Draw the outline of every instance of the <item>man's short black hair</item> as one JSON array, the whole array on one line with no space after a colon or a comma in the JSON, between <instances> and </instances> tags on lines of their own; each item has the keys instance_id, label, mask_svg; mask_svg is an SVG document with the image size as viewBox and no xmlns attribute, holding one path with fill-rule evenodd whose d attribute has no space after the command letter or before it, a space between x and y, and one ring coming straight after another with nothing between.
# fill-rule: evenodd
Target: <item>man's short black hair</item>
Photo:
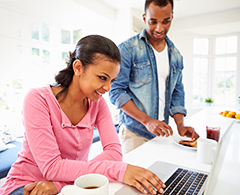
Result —
<instances>
[{"instance_id":1,"label":"man's short black hair","mask_svg":"<svg viewBox=\"0 0 240 195\"><path fill-rule=\"evenodd\" d=\"M146 0L145 3L145 14L148 7L149 7L150 3L154 2L154 4L160 7L165 7L169 2L172 6L172 11L173 9L173 0Z\"/></svg>"}]
</instances>

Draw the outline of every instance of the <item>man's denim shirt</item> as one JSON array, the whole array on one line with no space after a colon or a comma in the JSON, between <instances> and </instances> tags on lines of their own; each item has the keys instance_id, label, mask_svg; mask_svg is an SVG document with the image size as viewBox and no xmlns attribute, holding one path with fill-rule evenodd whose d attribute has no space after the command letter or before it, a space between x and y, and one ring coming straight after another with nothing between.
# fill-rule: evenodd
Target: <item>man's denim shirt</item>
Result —
<instances>
[{"instance_id":1,"label":"man's denim shirt","mask_svg":"<svg viewBox=\"0 0 240 195\"><path fill-rule=\"evenodd\" d=\"M159 95L157 68L155 57L153 50L147 39L146 30L145 28L141 33L129 39L118 46L122 57L122 61L120 71L115 82L113 83L109 94L110 100L117 108L120 108L131 99L135 103L138 108L154 119L158 119ZM170 69L169 75L166 81L165 102L164 118L167 125L169 121L169 115L172 116L177 113L180 113L186 115L186 109L184 108L184 104L185 95L182 80L183 58L177 49L167 36L165 37L168 46L168 50ZM148 139L152 139L156 136L150 132L139 122L120 110L119 117L119 124L124 123L127 128L134 133Z\"/></svg>"}]
</instances>

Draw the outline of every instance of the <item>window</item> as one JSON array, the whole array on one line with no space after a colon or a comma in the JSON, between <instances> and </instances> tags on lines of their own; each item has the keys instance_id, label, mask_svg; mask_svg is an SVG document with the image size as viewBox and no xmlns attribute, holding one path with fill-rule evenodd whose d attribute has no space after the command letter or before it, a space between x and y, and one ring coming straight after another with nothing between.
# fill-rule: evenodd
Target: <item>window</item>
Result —
<instances>
[{"instance_id":1,"label":"window","mask_svg":"<svg viewBox=\"0 0 240 195\"><path fill-rule=\"evenodd\" d=\"M70 44L71 43L70 36L71 38L70 34L70 31L66 30L61 29L63 30L61 30L62 40L62 44Z\"/></svg>"},{"instance_id":2,"label":"window","mask_svg":"<svg viewBox=\"0 0 240 195\"><path fill-rule=\"evenodd\" d=\"M32 48L32 55L35 56L39 56L40 54L40 52L38 48Z\"/></svg>"},{"instance_id":3,"label":"window","mask_svg":"<svg viewBox=\"0 0 240 195\"><path fill-rule=\"evenodd\" d=\"M239 71L238 64L238 60L237 56L239 55L238 40L238 36L218 36L210 39L204 38L195 38L193 41L193 92L193 105L204 105L205 98L210 97L214 100L214 104L219 105L235 105L237 101L239 93L238 88L239 86L237 85L240 81L237 75L237 71ZM209 48L214 48L210 51ZM210 52L213 55L209 55Z\"/></svg>"},{"instance_id":4,"label":"window","mask_svg":"<svg viewBox=\"0 0 240 195\"><path fill-rule=\"evenodd\" d=\"M215 74L214 85L214 95L215 103L218 104L222 104L233 105L235 104L236 90L236 86L237 64L237 56L236 56L238 48L237 47L237 36L230 36L226 37L220 37L216 38L215 46L215 50L214 69Z\"/></svg>"},{"instance_id":5,"label":"window","mask_svg":"<svg viewBox=\"0 0 240 195\"><path fill-rule=\"evenodd\" d=\"M205 98L207 98L208 94L207 95L208 77L208 70L209 62L208 58L209 48L209 39L207 38L195 38L193 42L193 51L194 55L193 62L193 102L194 105L204 103Z\"/></svg>"},{"instance_id":6,"label":"window","mask_svg":"<svg viewBox=\"0 0 240 195\"><path fill-rule=\"evenodd\" d=\"M37 22L32 22L31 25L31 38L37 40L39 40L39 23Z\"/></svg>"},{"instance_id":7,"label":"window","mask_svg":"<svg viewBox=\"0 0 240 195\"><path fill-rule=\"evenodd\" d=\"M67 52L62 52L62 60L64 64L69 58L69 53Z\"/></svg>"},{"instance_id":8,"label":"window","mask_svg":"<svg viewBox=\"0 0 240 195\"><path fill-rule=\"evenodd\" d=\"M42 26L42 40L48 42L49 42L50 36L49 24L47 24L43 23Z\"/></svg>"},{"instance_id":9,"label":"window","mask_svg":"<svg viewBox=\"0 0 240 195\"><path fill-rule=\"evenodd\" d=\"M49 65L50 63L50 51L46 50L43 50L42 53L42 61L43 65Z\"/></svg>"},{"instance_id":10,"label":"window","mask_svg":"<svg viewBox=\"0 0 240 195\"><path fill-rule=\"evenodd\" d=\"M204 102L204 101L207 96L207 87L208 77L207 79L208 71L208 59L206 58L194 58L193 67L193 75L194 79L193 84L194 88L193 89L193 104L200 104Z\"/></svg>"},{"instance_id":11,"label":"window","mask_svg":"<svg viewBox=\"0 0 240 195\"><path fill-rule=\"evenodd\" d=\"M76 45L82 36L82 29L77 30L73 31L73 44Z\"/></svg>"},{"instance_id":12,"label":"window","mask_svg":"<svg viewBox=\"0 0 240 195\"><path fill-rule=\"evenodd\" d=\"M62 52L62 65L65 66L67 61L69 58L69 51L73 52L77 43L82 37L82 29L72 30L67 30L61 29L61 34Z\"/></svg>"},{"instance_id":13,"label":"window","mask_svg":"<svg viewBox=\"0 0 240 195\"><path fill-rule=\"evenodd\" d=\"M226 54L237 53L237 36L232 36L228 37L222 37L216 38L216 42L215 46L216 50L216 55Z\"/></svg>"},{"instance_id":14,"label":"window","mask_svg":"<svg viewBox=\"0 0 240 195\"><path fill-rule=\"evenodd\" d=\"M33 20L31 23L31 45L32 49L31 54L31 65L34 66L42 66L49 65L50 63L50 31L49 24L43 23Z\"/></svg>"},{"instance_id":15,"label":"window","mask_svg":"<svg viewBox=\"0 0 240 195\"><path fill-rule=\"evenodd\" d=\"M209 39L207 38L196 38L194 39L193 48L193 53L196 55L208 55L209 51Z\"/></svg>"}]
</instances>

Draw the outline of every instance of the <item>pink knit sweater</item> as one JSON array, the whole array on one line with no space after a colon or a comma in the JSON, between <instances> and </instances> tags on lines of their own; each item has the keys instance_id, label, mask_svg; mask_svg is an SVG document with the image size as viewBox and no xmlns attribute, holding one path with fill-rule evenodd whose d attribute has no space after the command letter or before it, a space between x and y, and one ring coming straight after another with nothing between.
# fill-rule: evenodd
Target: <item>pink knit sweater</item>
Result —
<instances>
[{"instance_id":1,"label":"pink knit sweater","mask_svg":"<svg viewBox=\"0 0 240 195\"><path fill-rule=\"evenodd\" d=\"M24 101L23 112L23 121L25 128L25 135L22 148L18 155L18 159L11 169L8 175L7 180L0 190L0 194L8 194L20 187L36 181L49 180L54 181L59 193L62 187L69 184L73 184L74 180L80 176L89 173L97 173L105 175L111 180L122 181L126 170L127 164L122 162L122 157L121 146L107 105L103 97L96 102L89 101L89 108L87 113L81 121L74 127L61 109L60 106L53 93L50 86L40 88L30 90L26 96ZM98 129L103 149L103 152L90 161L88 161L88 157L90 146L92 142L93 132L94 126Z\"/></svg>"}]
</instances>

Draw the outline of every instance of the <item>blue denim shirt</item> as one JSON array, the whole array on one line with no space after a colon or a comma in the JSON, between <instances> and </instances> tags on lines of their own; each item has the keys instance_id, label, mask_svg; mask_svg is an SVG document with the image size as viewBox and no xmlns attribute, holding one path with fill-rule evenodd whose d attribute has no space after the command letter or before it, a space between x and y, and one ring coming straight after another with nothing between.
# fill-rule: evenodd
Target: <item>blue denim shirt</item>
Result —
<instances>
[{"instance_id":1,"label":"blue denim shirt","mask_svg":"<svg viewBox=\"0 0 240 195\"><path fill-rule=\"evenodd\" d=\"M110 97L110 101L118 108L120 108L131 99L139 109L154 119L158 119L159 95L157 68L154 52L150 44L147 39L146 30L145 28L141 33L125 41L118 46L122 57L122 61L119 74L118 74L117 78L112 85L109 95ZM168 48L169 62L170 70L169 75L166 81L164 118L167 125L169 121L169 115L172 116L177 113L180 113L186 115L186 109L184 108L185 102L185 95L182 80L183 59L177 48L174 45L166 35L166 40ZM124 123L127 128L134 133L147 139L151 139L155 137L155 135L148 131L145 126L120 110L119 117L119 124Z\"/></svg>"}]
</instances>

